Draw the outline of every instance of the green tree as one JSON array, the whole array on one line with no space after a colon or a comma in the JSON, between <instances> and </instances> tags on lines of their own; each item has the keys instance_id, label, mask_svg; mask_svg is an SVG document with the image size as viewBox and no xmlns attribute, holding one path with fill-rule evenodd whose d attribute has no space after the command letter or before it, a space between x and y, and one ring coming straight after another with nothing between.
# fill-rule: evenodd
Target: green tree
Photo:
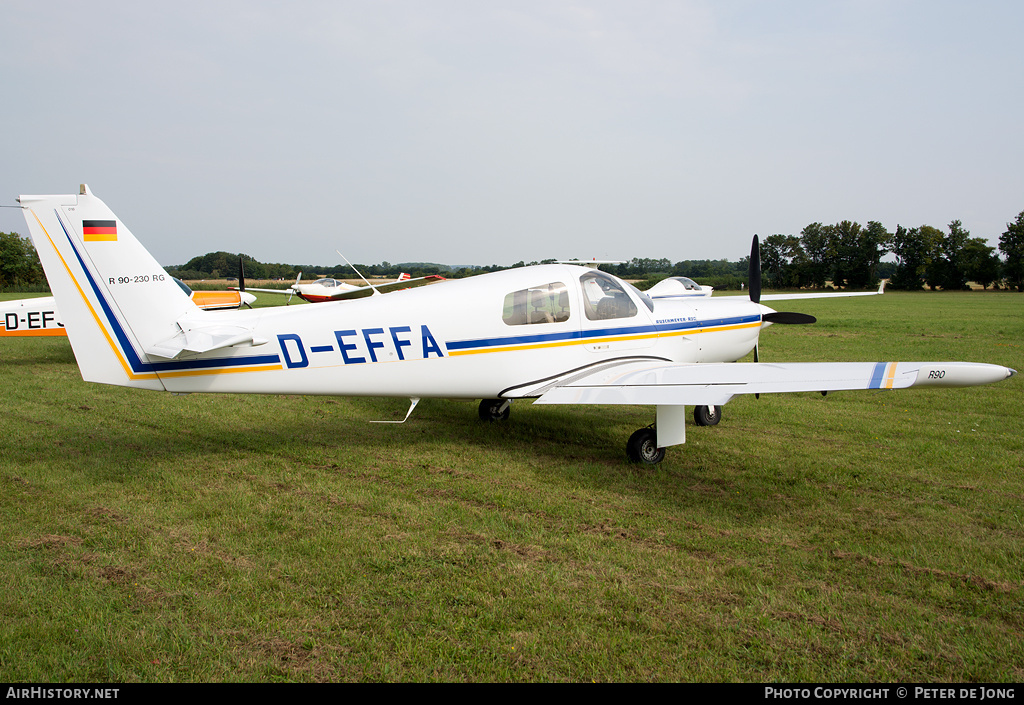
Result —
<instances>
[{"instance_id":1,"label":"green tree","mask_svg":"<svg viewBox=\"0 0 1024 705\"><path fill-rule=\"evenodd\" d=\"M1024 212L1021 212L1013 223L1008 223L1006 231L999 238L999 249L1006 259L1003 267L1004 275L1008 282L1009 286L1014 287L1018 291L1024 291Z\"/></svg>"},{"instance_id":2,"label":"green tree","mask_svg":"<svg viewBox=\"0 0 1024 705\"><path fill-rule=\"evenodd\" d=\"M23 288L23 287L45 285L46 280L35 249L30 239L13 232L7 233L0 232L0 289Z\"/></svg>"},{"instance_id":3,"label":"green tree","mask_svg":"<svg viewBox=\"0 0 1024 705\"><path fill-rule=\"evenodd\" d=\"M970 238L964 246L964 257L967 279L981 285L985 289L1000 279L1002 270L1002 263L996 252L996 248L989 245L984 238Z\"/></svg>"},{"instance_id":4,"label":"green tree","mask_svg":"<svg viewBox=\"0 0 1024 705\"><path fill-rule=\"evenodd\" d=\"M935 256L938 244L943 236L942 232L931 226L923 225L917 228L907 229L900 225L889 239L888 248L896 257L896 268L890 280L890 287L899 290L918 290L923 287L925 275Z\"/></svg>"},{"instance_id":5,"label":"green tree","mask_svg":"<svg viewBox=\"0 0 1024 705\"><path fill-rule=\"evenodd\" d=\"M827 280L831 277L834 266L834 259L831 228L820 223L813 223L806 226L801 232L800 241L804 254L804 260L801 269L801 285L806 285L816 288L824 288Z\"/></svg>"},{"instance_id":6,"label":"green tree","mask_svg":"<svg viewBox=\"0 0 1024 705\"><path fill-rule=\"evenodd\" d=\"M878 221L870 221L867 227L862 227L857 222L843 221L832 226L828 226L833 256L833 268L832 277L834 286L848 288L866 288L874 286L877 280L877 268L882 256L888 251L887 244L891 236Z\"/></svg>"},{"instance_id":7,"label":"green tree","mask_svg":"<svg viewBox=\"0 0 1024 705\"><path fill-rule=\"evenodd\" d=\"M935 284L946 290L960 290L967 289L967 262L965 252L965 247L970 237L970 233L962 227L961 221L955 220L949 224L949 233L941 238L929 270L929 284L934 288Z\"/></svg>"},{"instance_id":8,"label":"green tree","mask_svg":"<svg viewBox=\"0 0 1024 705\"><path fill-rule=\"evenodd\" d=\"M760 245L761 267L765 285L769 288L775 288L796 287L800 285L795 263L804 255L799 238L791 235L774 234L766 238Z\"/></svg>"}]
</instances>

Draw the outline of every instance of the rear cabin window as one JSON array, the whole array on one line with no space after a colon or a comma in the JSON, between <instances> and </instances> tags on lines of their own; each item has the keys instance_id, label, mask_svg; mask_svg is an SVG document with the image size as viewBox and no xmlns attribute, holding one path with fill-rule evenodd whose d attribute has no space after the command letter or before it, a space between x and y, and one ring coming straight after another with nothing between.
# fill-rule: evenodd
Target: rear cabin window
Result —
<instances>
[{"instance_id":1,"label":"rear cabin window","mask_svg":"<svg viewBox=\"0 0 1024 705\"><path fill-rule=\"evenodd\" d=\"M562 322L568 320L570 314L569 299L566 286L560 281L508 293L504 300L502 320L508 325L523 325Z\"/></svg>"},{"instance_id":2,"label":"rear cabin window","mask_svg":"<svg viewBox=\"0 0 1024 705\"><path fill-rule=\"evenodd\" d=\"M606 320L632 317L637 314L638 309L619 281L607 275L597 271L585 274L580 277L584 309L587 318L591 320Z\"/></svg>"}]
</instances>

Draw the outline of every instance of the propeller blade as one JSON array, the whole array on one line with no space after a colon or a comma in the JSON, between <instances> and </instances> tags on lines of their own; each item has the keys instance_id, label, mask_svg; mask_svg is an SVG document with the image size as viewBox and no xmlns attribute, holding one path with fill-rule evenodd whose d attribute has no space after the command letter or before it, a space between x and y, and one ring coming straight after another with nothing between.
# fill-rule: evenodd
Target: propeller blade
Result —
<instances>
[{"instance_id":1,"label":"propeller blade","mask_svg":"<svg viewBox=\"0 0 1024 705\"><path fill-rule=\"evenodd\" d=\"M247 308L252 308L252 304L246 300L246 270L244 266L242 266L242 256L240 253L239 258L239 309L243 306Z\"/></svg>"},{"instance_id":2,"label":"propeller blade","mask_svg":"<svg viewBox=\"0 0 1024 705\"><path fill-rule=\"evenodd\" d=\"M816 317L806 314L791 312L772 312L767 313L762 316L763 321L771 323L786 324L794 325L797 324L812 324L816 322Z\"/></svg>"},{"instance_id":3,"label":"propeller blade","mask_svg":"<svg viewBox=\"0 0 1024 705\"><path fill-rule=\"evenodd\" d=\"M761 269L760 262L759 239L756 233L753 238L748 266L749 292L750 300L754 303L759 303L761 296Z\"/></svg>"}]
</instances>

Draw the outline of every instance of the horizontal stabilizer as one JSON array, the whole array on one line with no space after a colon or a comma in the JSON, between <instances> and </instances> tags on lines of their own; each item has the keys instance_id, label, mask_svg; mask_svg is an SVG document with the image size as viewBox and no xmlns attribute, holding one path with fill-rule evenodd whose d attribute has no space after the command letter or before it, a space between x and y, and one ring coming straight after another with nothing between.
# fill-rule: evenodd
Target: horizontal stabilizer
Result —
<instances>
[{"instance_id":1,"label":"horizontal stabilizer","mask_svg":"<svg viewBox=\"0 0 1024 705\"><path fill-rule=\"evenodd\" d=\"M176 359L186 356L208 352L240 345L258 346L267 343L266 339L255 338L251 330L240 326L214 325L193 326L180 321L181 331L173 337L146 348L146 354L166 359Z\"/></svg>"}]
</instances>

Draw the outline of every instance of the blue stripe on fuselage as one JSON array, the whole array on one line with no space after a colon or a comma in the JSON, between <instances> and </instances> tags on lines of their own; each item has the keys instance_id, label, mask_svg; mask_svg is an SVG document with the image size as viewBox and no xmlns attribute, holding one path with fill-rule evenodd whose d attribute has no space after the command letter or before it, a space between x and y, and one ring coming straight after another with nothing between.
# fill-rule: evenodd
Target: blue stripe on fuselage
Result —
<instances>
[{"instance_id":1,"label":"blue stripe on fuselage","mask_svg":"<svg viewBox=\"0 0 1024 705\"><path fill-rule=\"evenodd\" d=\"M754 315L696 321L678 321L666 324L631 326L582 331L576 330L557 333L511 336L445 342L447 350L463 350L479 348L496 347L576 340L584 342L588 339L626 335L671 333L677 331L755 323L761 321L761 315Z\"/></svg>"}]
</instances>

